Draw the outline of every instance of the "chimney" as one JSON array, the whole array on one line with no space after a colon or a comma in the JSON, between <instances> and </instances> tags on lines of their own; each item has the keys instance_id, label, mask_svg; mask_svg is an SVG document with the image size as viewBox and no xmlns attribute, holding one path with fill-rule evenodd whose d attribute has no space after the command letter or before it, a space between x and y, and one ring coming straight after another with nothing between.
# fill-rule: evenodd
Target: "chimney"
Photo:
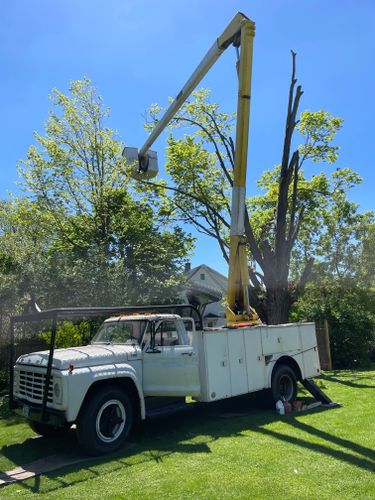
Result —
<instances>
[{"instance_id":1,"label":"chimney","mask_svg":"<svg viewBox=\"0 0 375 500\"><path fill-rule=\"evenodd\" d=\"M190 262L186 262L185 265L185 272L186 274L190 272L191 270L191 264Z\"/></svg>"}]
</instances>

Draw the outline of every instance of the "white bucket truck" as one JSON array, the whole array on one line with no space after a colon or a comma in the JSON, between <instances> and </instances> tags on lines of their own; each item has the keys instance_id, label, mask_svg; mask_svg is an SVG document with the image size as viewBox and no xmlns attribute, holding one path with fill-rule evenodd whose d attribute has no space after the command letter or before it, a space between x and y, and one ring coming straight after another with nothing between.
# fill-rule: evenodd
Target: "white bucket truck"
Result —
<instances>
[{"instance_id":1,"label":"white bucket truck","mask_svg":"<svg viewBox=\"0 0 375 500\"><path fill-rule=\"evenodd\" d=\"M195 401L210 402L270 388L275 401L280 399L293 402L297 392L297 382L319 375L320 371L314 324L307 323L272 326L259 325L250 327L208 329L195 331L194 321L175 314L144 314L120 315L106 319L88 346L54 350L45 413L42 419L42 406L49 355L49 350L19 356L14 369L13 399L35 432L44 435L57 435L76 424L79 443L91 454L102 454L122 447L136 419L146 419L147 402L156 397L170 398L191 396Z\"/></svg>"}]
</instances>

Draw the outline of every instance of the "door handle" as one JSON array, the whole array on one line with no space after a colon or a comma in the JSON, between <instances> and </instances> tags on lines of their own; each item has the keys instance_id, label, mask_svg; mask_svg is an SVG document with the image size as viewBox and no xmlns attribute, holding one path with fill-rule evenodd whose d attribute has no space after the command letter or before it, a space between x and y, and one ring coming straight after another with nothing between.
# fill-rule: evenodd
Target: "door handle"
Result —
<instances>
[{"instance_id":1,"label":"door handle","mask_svg":"<svg viewBox=\"0 0 375 500\"><path fill-rule=\"evenodd\" d=\"M186 356L192 356L194 353L195 355L195 353L191 351L192 352L185 352L181 353L181 355Z\"/></svg>"}]
</instances>

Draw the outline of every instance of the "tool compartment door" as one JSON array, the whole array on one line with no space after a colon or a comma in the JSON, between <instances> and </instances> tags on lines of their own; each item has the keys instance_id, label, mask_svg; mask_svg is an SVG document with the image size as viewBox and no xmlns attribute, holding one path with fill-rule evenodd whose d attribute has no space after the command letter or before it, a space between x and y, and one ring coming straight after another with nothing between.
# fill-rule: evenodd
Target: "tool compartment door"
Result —
<instances>
[{"instance_id":1,"label":"tool compartment door","mask_svg":"<svg viewBox=\"0 0 375 500\"><path fill-rule=\"evenodd\" d=\"M244 339L246 360L248 388L249 392L260 390L266 387L266 369L264 357L262 353L262 348L261 329L258 327L250 329L244 331Z\"/></svg>"},{"instance_id":2,"label":"tool compartment door","mask_svg":"<svg viewBox=\"0 0 375 500\"><path fill-rule=\"evenodd\" d=\"M201 376L202 396L204 401L213 401L219 399L227 398L231 396L230 372L228 347L227 338L227 332L203 332L202 341L203 339L203 355L200 360L201 364Z\"/></svg>"},{"instance_id":3,"label":"tool compartment door","mask_svg":"<svg viewBox=\"0 0 375 500\"><path fill-rule=\"evenodd\" d=\"M261 326L260 328L262 332L262 341L263 353L265 356L279 353L288 353L286 352L301 350L301 342L298 324L286 324L284 325Z\"/></svg>"},{"instance_id":4,"label":"tool compartment door","mask_svg":"<svg viewBox=\"0 0 375 500\"><path fill-rule=\"evenodd\" d=\"M234 396L247 393L248 391L248 382L246 364L246 360L244 340L243 332L240 330L231 330L227 334L229 357L230 376L231 388L231 395Z\"/></svg>"}]
</instances>

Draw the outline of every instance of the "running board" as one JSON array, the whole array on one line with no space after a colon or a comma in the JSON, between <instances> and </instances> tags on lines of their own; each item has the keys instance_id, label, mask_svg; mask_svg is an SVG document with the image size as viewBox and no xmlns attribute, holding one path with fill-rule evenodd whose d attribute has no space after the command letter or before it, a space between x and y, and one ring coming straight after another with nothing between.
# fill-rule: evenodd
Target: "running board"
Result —
<instances>
[{"instance_id":1,"label":"running board","mask_svg":"<svg viewBox=\"0 0 375 500\"><path fill-rule=\"evenodd\" d=\"M167 405L160 407L151 409L146 411L146 418L157 418L172 415L176 413L184 411L193 409L195 406L195 404L181 403L177 403L173 404Z\"/></svg>"},{"instance_id":2,"label":"running board","mask_svg":"<svg viewBox=\"0 0 375 500\"><path fill-rule=\"evenodd\" d=\"M324 405L335 406L339 404L333 402L332 401L319 387L314 381L313 379L305 379L301 381L303 385L313 396L317 401L319 401Z\"/></svg>"}]
</instances>

